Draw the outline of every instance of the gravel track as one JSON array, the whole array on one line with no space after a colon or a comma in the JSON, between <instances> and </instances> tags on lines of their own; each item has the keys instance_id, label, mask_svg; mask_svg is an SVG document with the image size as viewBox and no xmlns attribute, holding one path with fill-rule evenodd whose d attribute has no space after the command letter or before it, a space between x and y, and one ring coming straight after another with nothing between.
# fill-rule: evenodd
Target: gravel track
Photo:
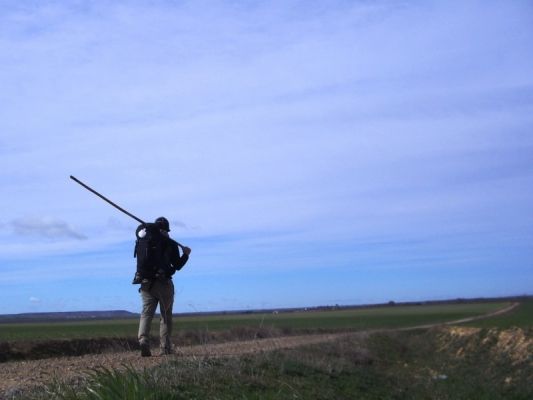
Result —
<instances>
[{"instance_id":1,"label":"gravel track","mask_svg":"<svg viewBox=\"0 0 533 400\"><path fill-rule=\"evenodd\" d=\"M291 336L254 340L190 346L177 349L176 354L163 356L141 357L138 351L128 351L86 355L82 356L49 358L40 360L18 361L7 362L0 364L0 399L6 398L13 393L34 386L41 386L56 380L67 381L83 375L89 370L102 367L109 368L120 368L126 365L139 369L155 366L166 361L187 358L197 358L231 356L262 352L330 341L343 337L365 334L361 332L356 333L325 334L315 335Z\"/></svg>"}]
</instances>

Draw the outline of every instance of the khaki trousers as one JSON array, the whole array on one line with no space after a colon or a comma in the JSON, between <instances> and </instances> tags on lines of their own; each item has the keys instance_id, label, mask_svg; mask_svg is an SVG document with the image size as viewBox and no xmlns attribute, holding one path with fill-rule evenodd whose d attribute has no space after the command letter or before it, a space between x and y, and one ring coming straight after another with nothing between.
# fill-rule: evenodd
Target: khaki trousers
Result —
<instances>
[{"instance_id":1,"label":"khaki trousers","mask_svg":"<svg viewBox=\"0 0 533 400\"><path fill-rule=\"evenodd\" d=\"M144 344L150 344L150 330L152 321L158 304L160 309L160 346L162 350L171 350L172 318L172 311L174 299L174 286L172 280L155 280L150 284L142 284L140 292L142 303L142 310L140 319L138 335L139 343Z\"/></svg>"}]
</instances>

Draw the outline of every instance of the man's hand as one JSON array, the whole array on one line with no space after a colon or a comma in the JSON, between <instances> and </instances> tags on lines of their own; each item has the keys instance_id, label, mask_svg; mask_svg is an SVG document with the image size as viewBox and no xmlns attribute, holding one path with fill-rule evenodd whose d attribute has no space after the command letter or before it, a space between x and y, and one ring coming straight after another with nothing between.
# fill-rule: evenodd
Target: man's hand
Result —
<instances>
[{"instance_id":1,"label":"man's hand","mask_svg":"<svg viewBox=\"0 0 533 400\"><path fill-rule=\"evenodd\" d=\"M191 251L192 250L188 247L184 246L182 248L184 254L188 256L190 255Z\"/></svg>"}]
</instances>

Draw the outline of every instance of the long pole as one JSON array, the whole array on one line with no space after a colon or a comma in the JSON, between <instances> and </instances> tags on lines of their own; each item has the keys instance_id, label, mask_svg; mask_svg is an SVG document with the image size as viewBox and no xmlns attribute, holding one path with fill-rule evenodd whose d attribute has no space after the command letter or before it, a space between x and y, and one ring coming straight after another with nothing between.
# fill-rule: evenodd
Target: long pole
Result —
<instances>
[{"instance_id":1,"label":"long pole","mask_svg":"<svg viewBox=\"0 0 533 400\"><path fill-rule=\"evenodd\" d=\"M110 204L125 214L139 222L144 225L146 225L146 222L137 217L116 204L107 198L90 187L78 179L71 175L70 174L70 179L71 179L102 199ZM176 242L183 250L184 246L177 242Z\"/></svg>"},{"instance_id":2,"label":"long pole","mask_svg":"<svg viewBox=\"0 0 533 400\"><path fill-rule=\"evenodd\" d=\"M146 225L146 222L145 222L139 218L132 214L127 211L110 200L93 189L73 176L71 175L70 174L70 178L85 188L104 200L122 212L139 222L144 225Z\"/></svg>"}]
</instances>

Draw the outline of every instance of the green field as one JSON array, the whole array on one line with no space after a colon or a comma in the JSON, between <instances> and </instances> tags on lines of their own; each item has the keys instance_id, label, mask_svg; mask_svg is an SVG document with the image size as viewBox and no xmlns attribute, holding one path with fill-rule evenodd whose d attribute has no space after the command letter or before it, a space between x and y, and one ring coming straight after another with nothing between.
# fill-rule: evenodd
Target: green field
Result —
<instances>
[{"instance_id":1,"label":"green field","mask_svg":"<svg viewBox=\"0 0 533 400\"><path fill-rule=\"evenodd\" d=\"M489 318L490 319L483 319L464 324L467 326L486 328L491 328L498 327L496 328L506 329L514 327L529 328L533 327L533 299L521 301L518 307L507 313Z\"/></svg>"},{"instance_id":2,"label":"green field","mask_svg":"<svg viewBox=\"0 0 533 400\"><path fill-rule=\"evenodd\" d=\"M328 311L319 311L239 314L201 316L176 316L174 321L175 333L192 331L199 332L214 332L235 329L243 327L257 329L276 329L290 333L323 330L360 330L408 327L424 324L446 322L485 314L508 306L510 302L488 302L486 303L462 303L458 304L391 306ZM112 338L136 337L138 320L134 319L115 320L36 323L0 324L0 341L33 341L57 339ZM518 310L508 316L502 316L502 323L513 323L519 326L523 325L525 317L532 307L533 302L524 302ZM158 328L158 320L154 318L153 333L157 336Z\"/></svg>"}]
</instances>

